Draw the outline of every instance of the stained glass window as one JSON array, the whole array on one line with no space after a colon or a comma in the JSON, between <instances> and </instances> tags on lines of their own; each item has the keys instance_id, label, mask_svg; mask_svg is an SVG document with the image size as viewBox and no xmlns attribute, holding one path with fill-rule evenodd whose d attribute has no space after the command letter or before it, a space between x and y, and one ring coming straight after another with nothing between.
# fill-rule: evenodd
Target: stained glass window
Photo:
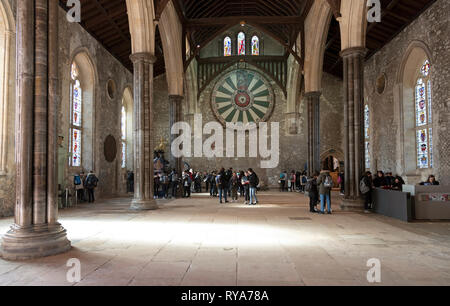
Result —
<instances>
[{"instance_id":1,"label":"stained glass window","mask_svg":"<svg viewBox=\"0 0 450 306\"><path fill-rule=\"evenodd\" d=\"M226 37L224 40L224 56L231 56L232 54L232 42L230 37Z\"/></svg>"},{"instance_id":2,"label":"stained glass window","mask_svg":"<svg viewBox=\"0 0 450 306\"><path fill-rule=\"evenodd\" d=\"M365 165L366 169L370 169L371 167L370 148L370 110L368 105L365 105L364 112L364 120L365 140Z\"/></svg>"},{"instance_id":3,"label":"stained glass window","mask_svg":"<svg viewBox=\"0 0 450 306\"><path fill-rule=\"evenodd\" d=\"M245 34L242 32L241 31L238 35L238 55L245 55L246 53L245 38Z\"/></svg>"},{"instance_id":4,"label":"stained glass window","mask_svg":"<svg viewBox=\"0 0 450 306\"><path fill-rule=\"evenodd\" d=\"M126 166L126 110L124 106L122 106L121 117L121 125L122 143L122 155L121 153L122 159L122 168L125 168Z\"/></svg>"},{"instance_id":5,"label":"stained glass window","mask_svg":"<svg viewBox=\"0 0 450 306\"><path fill-rule=\"evenodd\" d=\"M415 108L416 134L417 156L417 167L420 169L427 169L433 167L433 160L432 133L433 133L431 124L432 122L432 91L430 76L431 70L431 66L428 60L426 60L420 70L420 76L417 81L415 91Z\"/></svg>"},{"instance_id":6,"label":"stained glass window","mask_svg":"<svg viewBox=\"0 0 450 306\"><path fill-rule=\"evenodd\" d=\"M71 87L71 108L70 141L69 146L70 154L70 159L69 164L74 167L81 167L82 149L82 90L80 82L78 79L78 67L74 62L71 67L71 76L72 80Z\"/></svg>"},{"instance_id":7,"label":"stained glass window","mask_svg":"<svg viewBox=\"0 0 450 306\"><path fill-rule=\"evenodd\" d=\"M260 55L260 47L259 38L257 36L253 36L252 39L252 55Z\"/></svg>"}]
</instances>

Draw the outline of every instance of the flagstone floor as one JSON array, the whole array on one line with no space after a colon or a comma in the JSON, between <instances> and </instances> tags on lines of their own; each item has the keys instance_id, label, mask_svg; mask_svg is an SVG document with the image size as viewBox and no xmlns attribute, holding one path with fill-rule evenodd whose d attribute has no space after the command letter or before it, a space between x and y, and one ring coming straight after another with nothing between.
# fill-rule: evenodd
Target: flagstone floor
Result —
<instances>
[{"instance_id":1,"label":"flagstone floor","mask_svg":"<svg viewBox=\"0 0 450 306\"><path fill-rule=\"evenodd\" d=\"M130 199L122 198L101 201L93 205L80 205L60 212L60 221L67 230L73 247L68 253L25 262L10 262L0 259L0 285L206 285L265 285L286 286L309 285L372 285L367 281L368 259L378 259L381 264L381 285L450 285L450 223L405 223L381 216L338 211L337 207L338 195L334 195L334 215L310 215L306 197L297 193L286 193L268 192L259 194L260 205L252 207L237 203L219 205L218 201L205 195L195 195L189 200L159 201L160 209L155 211L137 212L128 210ZM67 277L69 269L67 262L71 258L79 259L81 266L81 278L79 282L69 283ZM13 219L0 219L0 234L6 233Z\"/></svg>"}]
</instances>

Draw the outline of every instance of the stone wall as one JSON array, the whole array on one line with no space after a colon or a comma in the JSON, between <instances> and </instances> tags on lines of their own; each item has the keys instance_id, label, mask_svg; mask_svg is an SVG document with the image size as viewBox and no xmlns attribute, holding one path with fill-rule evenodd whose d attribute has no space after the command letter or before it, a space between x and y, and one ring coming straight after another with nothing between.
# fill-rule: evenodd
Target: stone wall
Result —
<instances>
[{"instance_id":1,"label":"stone wall","mask_svg":"<svg viewBox=\"0 0 450 306\"><path fill-rule=\"evenodd\" d=\"M450 45L449 33L450 29L450 2L446 0L437 0L434 4L389 43L367 61L365 65L365 97L371 111L371 148L372 170L380 170L396 172L402 175L411 183L417 183L433 172L442 183L450 184L450 157L448 153L450 148L450 114L449 110L450 72L450 59L449 55ZM433 95L434 163L434 169L405 171L405 168L416 168L415 165L404 165L405 159L405 144L411 143L411 147L415 147L415 138L411 137L403 139L403 122L415 120L413 116L404 114L405 103L415 103L412 97L406 97L402 95L403 86L401 76L406 53L413 42L418 42L426 46L431 54ZM386 77L386 86L383 93L379 94L376 89L376 81L384 73Z\"/></svg>"},{"instance_id":2,"label":"stone wall","mask_svg":"<svg viewBox=\"0 0 450 306\"><path fill-rule=\"evenodd\" d=\"M83 52L87 54L94 70L95 81L92 99L93 103L93 112L92 151L85 153L92 156L92 169L84 169L85 171L94 170L99 177L100 183L97 192L97 197L111 197L124 191L123 173L120 167L120 141L121 137L120 124L121 107L123 92L127 86L132 88L133 78L132 74L77 23L68 23L65 17L65 12L60 9L59 38L60 93L61 101L59 112L58 135L64 137L64 141L58 151L59 155L59 182L63 190L67 186L72 187L73 181L72 174L80 169L69 169L68 162L69 121L70 107L70 66L76 54ZM0 217L10 216L14 214L15 192L14 140L15 130L15 52L15 42L11 55L11 71L9 81L11 89L8 104L8 112L7 129L8 133L7 146L7 174L0 174ZM117 157L113 163L106 162L103 151L103 142L108 135L113 135L117 142ZM115 80L116 88L114 99L108 99L106 91L106 84L109 79ZM15 1L9 0L14 16L15 14Z\"/></svg>"},{"instance_id":3,"label":"stone wall","mask_svg":"<svg viewBox=\"0 0 450 306\"><path fill-rule=\"evenodd\" d=\"M270 83L274 91L276 101L272 116L268 122L280 122L280 156L279 165L273 169L261 169L260 158L205 158L183 158L193 169L200 171L209 171L223 167L232 167L236 170L251 168L255 169L264 184L271 186L277 186L278 176L281 171L301 170L305 169L307 158L307 126L306 105L303 99L299 100L298 110L299 114L299 126L297 134L288 133L286 121L289 117L286 113L287 107L287 101L282 91L272 80ZM342 137L341 133L343 124L342 87L342 81L331 75L324 73L323 82L323 93L321 99L321 127L323 135L322 152L330 150L342 151ZM155 127L155 142L163 137L165 141L169 140L168 96L166 80L164 75L155 79L154 85L155 89ZM211 96L216 81L222 77L218 76L201 94L197 101L204 125L209 122L217 120L211 109ZM185 121L193 126L192 115L186 116L187 112L186 99L184 105ZM236 68L232 67L222 73L224 74ZM202 137L204 141L210 136L206 135ZM166 153L166 160L171 156ZM248 157L248 144L246 153ZM257 70L255 67L249 68Z\"/></svg>"},{"instance_id":4,"label":"stone wall","mask_svg":"<svg viewBox=\"0 0 450 306\"><path fill-rule=\"evenodd\" d=\"M121 135L120 124L123 93L127 87L133 88L133 74L128 70L77 23L70 23L66 20L64 11L61 9L60 16L59 42L60 52L59 59L60 73L61 105L59 117L59 126L58 135L64 136L63 148L59 150L64 155L68 153L69 137L70 90L70 67L75 57L79 54L87 55L94 72L93 101L93 111L92 135L87 134L85 141L92 141L91 151L82 151L86 158L92 158L92 163L87 165L83 163L85 173L92 170L96 173L100 181L96 191L98 197L109 197L114 196L124 191L124 174L121 168ZM63 189L67 186L71 187L73 183L73 174L81 170L69 168L68 159L63 157L59 165L60 169L64 169L63 176L59 178ZM117 145L117 156L113 163L107 162L104 155L104 141L109 134L115 138ZM107 92L107 84L109 80L113 80L115 87L115 91L111 100Z\"/></svg>"}]
</instances>

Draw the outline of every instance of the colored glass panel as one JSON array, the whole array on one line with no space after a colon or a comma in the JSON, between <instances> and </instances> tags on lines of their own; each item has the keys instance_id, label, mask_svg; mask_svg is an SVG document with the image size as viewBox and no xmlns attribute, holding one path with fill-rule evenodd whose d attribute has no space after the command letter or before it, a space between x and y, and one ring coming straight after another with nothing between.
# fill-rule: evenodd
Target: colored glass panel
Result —
<instances>
[{"instance_id":1,"label":"colored glass panel","mask_svg":"<svg viewBox=\"0 0 450 306\"><path fill-rule=\"evenodd\" d=\"M252 55L260 55L260 49L259 38L257 36L253 36L252 39Z\"/></svg>"},{"instance_id":2,"label":"colored glass panel","mask_svg":"<svg viewBox=\"0 0 450 306\"><path fill-rule=\"evenodd\" d=\"M245 55L246 53L245 38L245 34L242 32L241 31L238 35L238 55Z\"/></svg>"},{"instance_id":3,"label":"colored glass panel","mask_svg":"<svg viewBox=\"0 0 450 306\"><path fill-rule=\"evenodd\" d=\"M232 44L231 39L230 37L226 37L224 40L224 56L231 56L232 54Z\"/></svg>"},{"instance_id":4,"label":"colored glass panel","mask_svg":"<svg viewBox=\"0 0 450 306\"><path fill-rule=\"evenodd\" d=\"M71 140L72 148L72 166L77 167L81 166L81 139L82 133L81 135L81 130L77 129L72 129L72 142Z\"/></svg>"}]
</instances>

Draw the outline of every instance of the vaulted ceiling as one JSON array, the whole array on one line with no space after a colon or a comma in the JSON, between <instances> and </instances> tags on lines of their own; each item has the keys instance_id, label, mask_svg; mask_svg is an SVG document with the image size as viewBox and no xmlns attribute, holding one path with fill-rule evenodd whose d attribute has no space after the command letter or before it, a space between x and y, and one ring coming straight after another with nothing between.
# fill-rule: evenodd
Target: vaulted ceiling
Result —
<instances>
[{"instance_id":1,"label":"vaulted ceiling","mask_svg":"<svg viewBox=\"0 0 450 306\"><path fill-rule=\"evenodd\" d=\"M263 31L270 35L286 47L286 53L294 43L312 4L314 0L173 0L179 16L183 25L183 31L189 39L193 50L198 46L202 47L230 26L238 24L243 21ZM129 58L131 51L131 41L125 0L81 0L81 25L95 38L114 56L132 72L132 64ZM367 31L367 38L368 58L386 44L436 0L381 0L382 6L382 22L369 24ZM333 18L327 40L324 63L324 70L337 76L342 77L342 62L339 56L340 48L340 35L338 22ZM158 59L155 65L155 76L165 72L164 59L160 35L158 30L156 36L156 55ZM157 15L166 4L168 0L155 0ZM61 7L67 9L65 0L60 0Z\"/></svg>"}]
</instances>

